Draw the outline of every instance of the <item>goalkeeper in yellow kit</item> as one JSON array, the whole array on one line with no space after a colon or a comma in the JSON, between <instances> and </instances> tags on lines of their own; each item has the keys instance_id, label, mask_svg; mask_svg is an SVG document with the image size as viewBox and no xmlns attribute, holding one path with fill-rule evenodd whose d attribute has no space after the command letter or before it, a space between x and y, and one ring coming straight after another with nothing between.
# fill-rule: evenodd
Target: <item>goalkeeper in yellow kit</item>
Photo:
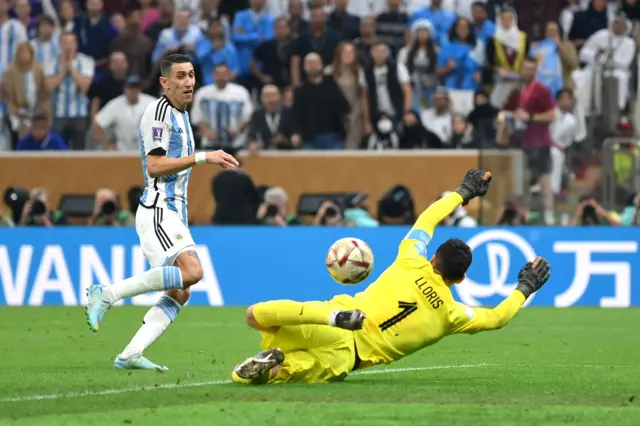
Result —
<instances>
[{"instance_id":1,"label":"goalkeeper in yellow kit","mask_svg":"<svg viewBox=\"0 0 640 426\"><path fill-rule=\"evenodd\" d=\"M491 180L491 174L483 170L469 170L458 189L434 203L422 213L400 245L397 259L366 290L353 296L339 295L326 302L297 302L286 300L263 302L249 307L247 311L247 324L261 332L263 351L239 364L232 373L233 382L242 383L325 382L342 380L352 371L395 361L437 342L445 336L461 333L473 333L499 329L509 322L529 296L543 286L550 276L550 265L541 257L525 265L519 273L517 286L513 293L494 309L471 308L455 301L450 290L452 285L462 282L473 258L469 246L461 240L451 239L443 243L429 259L427 249L436 225L453 212L459 205L486 194Z\"/></svg>"}]
</instances>

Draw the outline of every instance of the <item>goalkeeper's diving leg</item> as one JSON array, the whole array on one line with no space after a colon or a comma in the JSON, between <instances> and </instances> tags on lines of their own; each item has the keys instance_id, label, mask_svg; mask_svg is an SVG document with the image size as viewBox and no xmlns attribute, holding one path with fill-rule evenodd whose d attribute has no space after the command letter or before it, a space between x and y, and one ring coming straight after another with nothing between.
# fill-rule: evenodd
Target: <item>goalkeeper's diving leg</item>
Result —
<instances>
[{"instance_id":1,"label":"goalkeeper's diving leg","mask_svg":"<svg viewBox=\"0 0 640 426\"><path fill-rule=\"evenodd\" d=\"M246 319L248 325L261 332L265 340L273 341L278 336L282 342L293 342L288 352L292 349L299 349L297 357L302 359L307 357L303 351L311 346L329 346L343 340L351 342L352 338L351 334L347 332L348 339L343 333L328 333L331 327L346 330L356 330L361 329L366 316L361 310L336 310L336 306L326 302L297 302L289 300L279 300L259 303L248 308ZM243 361L234 370L232 376L235 381L241 383L263 383L278 375L282 364L285 360L285 352L280 347L272 347L268 344L263 344L264 351ZM318 340L318 335L322 335L329 342L317 342L313 345L309 345L307 340ZM301 362L313 366L315 357L309 355L309 359ZM326 332L322 332L324 326L328 326ZM281 331L282 326L287 329Z\"/></svg>"}]
</instances>

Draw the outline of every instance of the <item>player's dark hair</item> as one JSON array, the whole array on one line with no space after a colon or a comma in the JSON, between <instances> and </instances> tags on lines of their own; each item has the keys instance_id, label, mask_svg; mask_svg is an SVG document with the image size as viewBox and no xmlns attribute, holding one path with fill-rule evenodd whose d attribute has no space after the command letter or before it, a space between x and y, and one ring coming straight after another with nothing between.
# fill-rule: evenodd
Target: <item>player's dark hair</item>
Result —
<instances>
[{"instance_id":1,"label":"player's dark hair","mask_svg":"<svg viewBox=\"0 0 640 426\"><path fill-rule=\"evenodd\" d=\"M172 67L174 64L187 63L191 62L189 56L179 53L173 53L165 56L161 59L160 66L161 75L165 77L169 76L171 72Z\"/></svg>"},{"instance_id":2,"label":"player's dark hair","mask_svg":"<svg viewBox=\"0 0 640 426\"><path fill-rule=\"evenodd\" d=\"M459 239L453 238L446 241L439 246L435 254L435 269L445 281L454 282L460 281L464 276L472 261L472 253L470 247L464 242Z\"/></svg>"}]
</instances>

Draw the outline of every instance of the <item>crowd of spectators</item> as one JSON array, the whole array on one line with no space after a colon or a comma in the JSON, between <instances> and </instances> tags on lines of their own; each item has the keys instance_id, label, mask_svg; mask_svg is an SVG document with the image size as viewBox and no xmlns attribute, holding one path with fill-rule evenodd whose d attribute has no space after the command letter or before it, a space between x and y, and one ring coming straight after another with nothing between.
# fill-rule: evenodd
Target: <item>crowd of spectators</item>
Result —
<instances>
[{"instance_id":1,"label":"crowd of spectators","mask_svg":"<svg viewBox=\"0 0 640 426\"><path fill-rule=\"evenodd\" d=\"M167 53L179 51L190 55L196 68L198 85L190 112L198 149L248 150L254 156L265 150L320 149L410 149L523 148L531 173L531 188L541 190L543 202L542 217L546 224L554 223L553 204L567 179L567 151L588 136L586 119L611 110L628 127L636 103L634 25L640 18L640 3L635 0L161 0L89 0L79 3L69 0L0 0L0 66L2 73L2 125L0 150L113 150L138 153L138 120L148 103L160 94L158 60ZM613 93L612 102L603 93Z\"/></svg>"}]
</instances>

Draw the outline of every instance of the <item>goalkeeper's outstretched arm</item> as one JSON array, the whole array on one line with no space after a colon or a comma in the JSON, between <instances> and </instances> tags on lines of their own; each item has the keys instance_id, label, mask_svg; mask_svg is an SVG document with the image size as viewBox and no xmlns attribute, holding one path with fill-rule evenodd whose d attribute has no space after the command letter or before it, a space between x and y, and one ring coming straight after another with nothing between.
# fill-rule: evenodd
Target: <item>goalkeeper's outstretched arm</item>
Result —
<instances>
[{"instance_id":1,"label":"goalkeeper's outstretched arm","mask_svg":"<svg viewBox=\"0 0 640 426\"><path fill-rule=\"evenodd\" d=\"M518 284L514 292L496 307L492 309L476 308L467 308L465 313L460 312L461 317L455 318L453 333L467 333L471 334L483 331L487 331L499 329L509 323L522 306L528 297L543 286L547 282L550 277L550 265L546 260L541 257L537 257L533 262L528 263L523 267L518 276Z\"/></svg>"},{"instance_id":2,"label":"goalkeeper's outstretched arm","mask_svg":"<svg viewBox=\"0 0 640 426\"><path fill-rule=\"evenodd\" d=\"M436 226L446 218L452 214L455 209L463 203L463 198L458 192L451 192L430 205L426 210L422 212L416 221L412 229L423 230L432 238Z\"/></svg>"}]
</instances>

